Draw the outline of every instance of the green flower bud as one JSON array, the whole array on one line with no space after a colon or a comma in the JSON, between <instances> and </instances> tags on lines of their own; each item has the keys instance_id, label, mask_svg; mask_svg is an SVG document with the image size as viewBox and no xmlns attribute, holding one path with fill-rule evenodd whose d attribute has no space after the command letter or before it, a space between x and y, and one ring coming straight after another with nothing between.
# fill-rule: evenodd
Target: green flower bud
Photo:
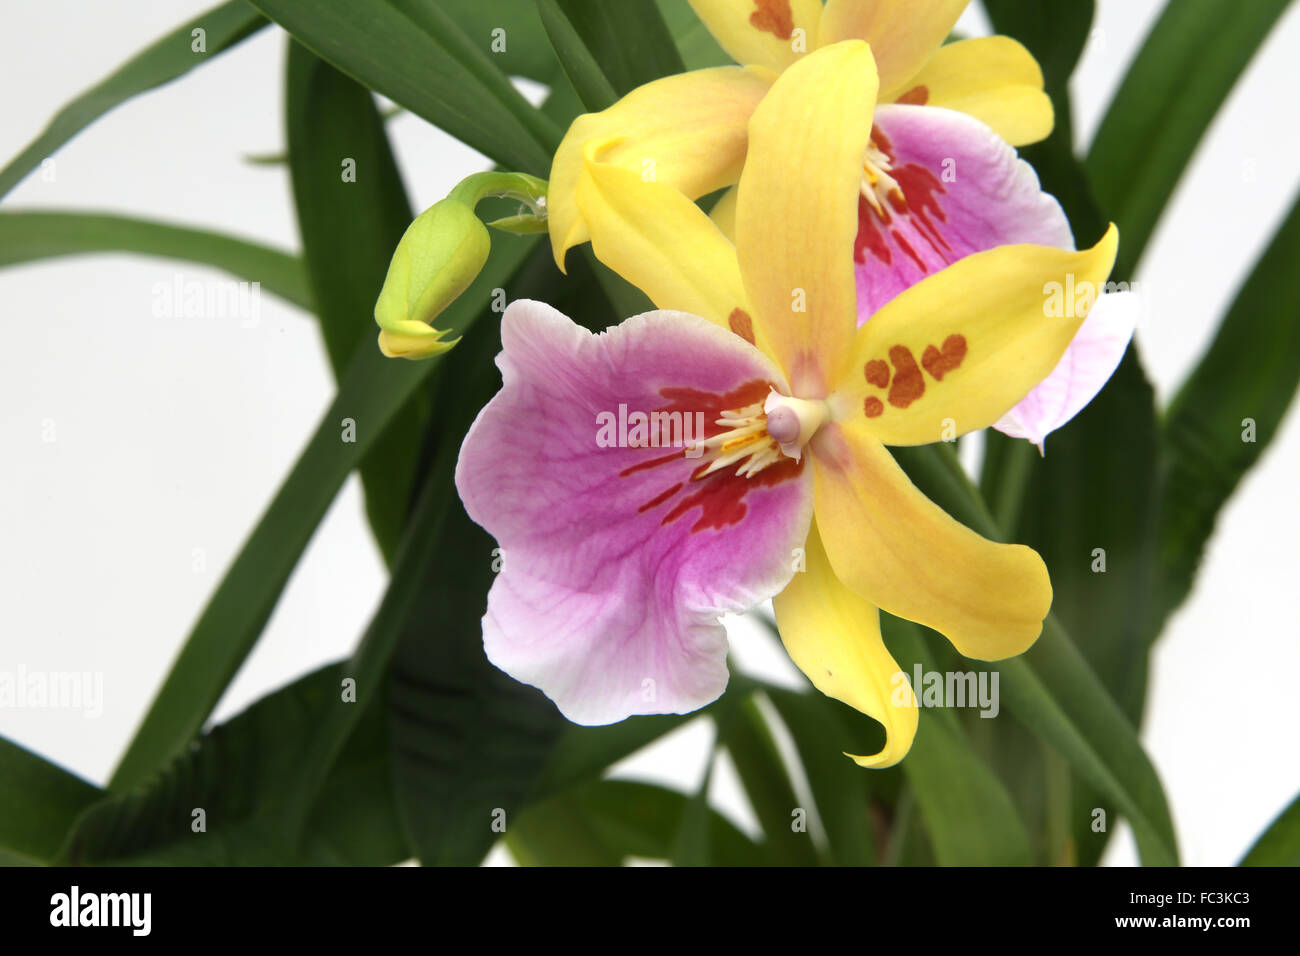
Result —
<instances>
[{"instance_id":1,"label":"green flower bud","mask_svg":"<svg viewBox=\"0 0 1300 956\"><path fill-rule=\"evenodd\" d=\"M470 286L486 262L490 249L489 233L474 211L478 201L490 195L514 198L525 204L517 215L488 224L507 232L525 234L546 231L546 182L524 174L491 172L471 175L442 200L419 215L399 241L375 307L375 318L380 327L379 346L385 356L423 359L451 349L460 339L443 340L448 331L433 328L433 322L443 310Z\"/></svg>"},{"instance_id":2,"label":"green flower bud","mask_svg":"<svg viewBox=\"0 0 1300 956\"><path fill-rule=\"evenodd\" d=\"M460 339L443 341L447 331L431 327L437 316L471 284L486 262L490 249L490 239L486 228L471 207L449 197L433 205L412 222L397 246L375 308L375 318L380 327L379 344L381 351L388 357L425 358L447 351Z\"/></svg>"}]
</instances>

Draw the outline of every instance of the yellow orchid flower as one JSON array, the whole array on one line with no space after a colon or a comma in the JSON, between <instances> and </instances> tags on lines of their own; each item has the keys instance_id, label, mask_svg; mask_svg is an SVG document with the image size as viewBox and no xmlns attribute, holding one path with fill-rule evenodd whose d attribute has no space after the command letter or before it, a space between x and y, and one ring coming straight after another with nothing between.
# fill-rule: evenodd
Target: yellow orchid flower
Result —
<instances>
[{"instance_id":1,"label":"yellow orchid flower","mask_svg":"<svg viewBox=\"0 0 1300 956\"><path fill-rule=\"evenodd\" d=\"M539 302L514 302L502 320L502 390L481 412L462 448L455 481L469 515L498 540L507 559L489 595L483 640L490 660L516 678L540 687L575 721L599 725L637 713L682 713L705 705L726 687L726 640L718 617L773 597L781 637L791 657L817 688L883 723L888 740L879 754L852 757L862 767L888 767L904 757L917 730L916 700L881 637L878 608L938 630L966 656L993 661L1023 652L1037 639L1053 593L1043 561L1029 547L988 541L945 514L915 488L885 446L924 444L993 425L1056 366L1092 306L1086 295L1058 318L1045 311L1046 286L1094 287L1109 275L1118 243L1114 229L1087 252L1021 243L972 254L901 291L859 328L854 258L862 171L880 82L869 44L851 39L824 47L788 66L754 108L734 212L735 243L679 189L600 159L601 145L586 146L576 201L591 222L595 255L649 294L658 308L595 337ZM703 438L667 454L639 440L616 440L637 417L706 422Z\"/></svg>"},{"instance_id":2,"label":"yellow orchid flower","mask_svg":"<svg viewBox=\"0 0 1300 956\"><path fill-rule=\"evenodd\" d=\"M723 48L742 66L705 69L667 77L641 86L602 112L580 116L571 126L553 160L548 197L551 241L556 262L563 269L566 250L590 239L590 225L579 210L577 198L589 159L633 171L646 180L673 186L692 200L737 182L745 160L749 119L777 76L812 51L851 38L870 42L880 79L876 104L928 105L963 112L987 125L1013 147L1038 142L1050 133L1055 119L1038 64L1022 44L1000 35L942 44L970 0L826 0L708 0L690 0L692 7ZM882 162L871 164L858 173L873 190L879 185Z\"/></svg>"}]
</instances>

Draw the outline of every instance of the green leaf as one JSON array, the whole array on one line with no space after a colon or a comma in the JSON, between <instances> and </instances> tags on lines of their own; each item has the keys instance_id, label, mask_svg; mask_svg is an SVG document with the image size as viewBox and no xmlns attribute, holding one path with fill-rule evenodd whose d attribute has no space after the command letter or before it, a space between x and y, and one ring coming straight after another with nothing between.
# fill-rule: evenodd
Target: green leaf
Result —
<instances>
[{"instance_id":1,"label":"green leaf","mask_svg":"<svg viewBox=\"0 0 1300 956\"><path fill-rule=\"evenodd\" d=\"M1122 236L1116 273L1131 277L1162 214L1199 142L1243 71L1288 4L1288 0L1183 0L1168 3L1134 60L1099 129L1086 161L1101 207L1118 223Z\"/></svg>"},{"instance_id":2,"label":"green leaf","mask_svg":"<svg viewBox=\"0 0 1300 956\"><path fill-rule=\"evenodd\" d=\"M721 727L720 740L732 758L743 786L766 837L765 844L774 862L786 865L815 865L820 861L809 829L805 826L802 832L794 831L795 811L803 808L794 790L770 729L753 699L738 701L734 706L735 712Z\"/></svg>"},{"instance_id":3,"label":"green leaf","mask_svg":"<svg viewBox=\"0 0 1300 956\"><path fill-rule=\"evenodd\" d=\"M1048 616L1040 639L1025 655L998 663L1003 700L1020 721L1064 757L1081 777L1112 801L1131 821L1144 863L1172 866L1177 860L1176 841L1159 779L1140 743L1133 724L1110 695L1053 614ZM927 495L978 533L995 540L1005 540L976 489L969 482L950 445L941 444L915 449L894 449L896 456ZM985 669L991 666L972 661L971 666Z\"/></svg>"},{"instance_id":4,"label":"green leaf","mask_svg":"<svg viewBox=\"0 0 1300 956\"><path fill-rule=\"evenodd\" d=\"M628 858L668 860L693 799L679 792L650 783L622 780L601 780L587 784L527 808L507 832L507 843L518 860L526 865L619 865ZM765 863L762 849L725 817L706 803L704 807L709 843L709 854L712 865L753 866Z\"/></svg>"},{"instance_id":5,"label":"green leaf","mask_svg":"<svg viewBox=\"0 0 1300 956\"><path fill-rule=\"evenodd\" d=\"M938 864L960 866L1027 865L1032 862L1028 833L1009 794L992 770L974 753L958 722L949 710L921 708L916 739L900 766L910 783ZM922 642L917 624L882 615L882 625L890 648L902 666L919 663L925 673L937 671ZM915 687L918 700L922 699L923 687Z\"/></svg>"},{"instance_id":6,"label":"green leaf","mask_svg":"<svg viewBox=\"0 0 1300 956\"><path fill-rule=\"evenodd\" d=\"M566 75L578 94L585 109L590 112L601 111L613 105L619 99L615 89L584 40L556 0L537 0L537 7L551 43Z\"/></svg>"},{"instance_id":7,"label":"green leaf","mask_svg":"<svg viewBox=\"0 0 1300 956\"><path fill-rule=\"evenodd\" d=\"M459 400L457 420L449 426L436 469L444 478L435 492L447 501L447 513L395 651L389 681L390 725L399 807L412 845L424 865L474 865L482 859L530 793L565 723L552 703L536 689L517 682L490 664L483 651L481 623L486 594L494 576L494 541L464 513L451 480L459 439L475 413L498 387L495 377L480 371L500 345L497 330L485 324L475 328L456 350L458 360L440 382L439 407L446 409Z\"/></svg>"},{"instance_id":8,"label":"green leaf","mask_svg":"<svg viewBox=\"0 0 1300 956\"><path fill-rule=\"evenodd\" d=\"M103 81L63 107L40 135L0 172L0 197L4 196L32 170L80 131L110 110L136 95L170 82L235 45L265 25L265 20L243 0L236 0L214 7L163 37L123 65ZM192 34L197 28L205 31L205 53L193 50L196 40Z\"/></svg>"},{"instance_id":9,"label":"green leaf","mask_svg":"<svg viewBox=\"0 0 1300 956\"><path fill-rule=\"evenodd\" d=\"M437 360L413 364L384 358L372 342L363 339L353 356L336 396L306 448L201 615L113 777L111 789L120 790L140 784L188 744L255 643L303 549L350 471L359 465L393 417L439 364ZM482 314L494 288L505 286L536 241L501 236L496 243L490 261L473 286L443 314L441 321L455 334L462 333ZM355 442L339 441L342 419L351 418L356 424Z\"/></svg>"},{"instance_id":10,"label":"green leaf","mask_svg":"<svg viewBox=\"0 0 1300 956\"><path fill-rule=\"evenodd\" d=\"M829 698L768 687L765 692L793 737L828 841L829 863L850 866L870 866L876 863L873 834L869 814L871 772L861 769L844 755L861 746L861 739L855 739L850 731L851 724L836 712L846 709Z\"/></svg>"},{"instance_id":11,"label":"green leaf","mask_svg":"<svg viewBox=\"0 0 1300 956\"><path fill-rule=\"evenodd\" d=\"M1300 866L1300 797L1297 797L1270 825L1258 839L1239 865L1244 866Z\"/></svg>"},{"instance_id":12,"label":"green leaf","mask_svg":"<svg viewBox=\"0 0 1300 956\"><path fill-rule=\"evenodd\" d=\"M506 167L545 176L560 133L513 86L489 56L436 6L420 0L322 0L308 5L291 0L254 0L255 5L312 51L365 86L385 96Z\"/></svg>"},{"instance_id":13,"label":"green leaf","mask_svg":"<svg viewBox=\"0 0 1300 956\"><path fill-rule=\"evenodd\" d=\"M112 796L90 808L77 822L61 853L60 863L76 865L389 865L410 857L397 823L382 722L382 699L366 704L345 702L341 695L342 667L329 665L266 697L230 721L213 729L144 787ZM330 708L365 708L356 730L322 788L319 801L305 823L296 820L286 798L299 765L301 742L322 712ZM204 829L196 831L196 810L203 810ZM302 846L295 846L288 836L302 830Z\"/></svg>"},{"instance_id":14,"label":"green leaf","mask_svg":"<svg viewBox=\"0 0 1300 956\"><path fill-rule=\"evenodd\" d=\"M654 0L622 0L616 7L601 0L537 0L537 6L544 26L562 66L589 111L602 110L636 87L664 76L683 72L685 68L675 43Z\"/></svg>"},{"instance_id":15,"label":"green leaf","mask_svg":"<svg viewBox=\"0 0 1300 956\"><path fill-rule=\"evenodd\" d=\"M53 861L64 838L77 816L101 796L99 788L0 736L0 865L49 863Z\"/></svg>"},{"instance_id":16,"label":"green leaf","mask_svg":"<svg viewBox=\"0 0 1300 956\"><path fill-rule=\"evenodd\" d=\"M392 253L414 217L380 117L371 93L290 39L287 84L288 159L305 261L326 348L336 379L345 371L348 360L361 342L375 337L374 306L385 278ZM428 414L427 399L418 391L394 418L360 467L369 521L385 558L391 563L408 514L422 425ZM343 166L351 162L351 177Z\"/></svg>"},{"instance_id":17,"label":"green leaf","mask_svg":"<svg viewBox=\"0 0 1300 956\"><path fill-rule=\"evenodd\" d=\"M1146 636L1153 641L1168 615L1185 599L1221 508L1276 435L1300 383L1300 269L1300 203L1296 202L1237 296L1208 349L1170 405L1160 436L1165 465L1161 478L1162 506L1159 523L1159 572L1155 614ZM1252 441L1245 440L1247 426L1253 425Z\"/></svg>"},{"instance_id":18,"label":"green leaf","mask_svg":"<svg viewBox=\"0 0 1300 956\"><path fill-rule=\"evenodd\" d=\"M549 84L559 69L533 0L492 0L491 4L478 0L438 0L438 5L474 45L489 55L504 73L511 76L523 76Z\"/></svg>"},{"instance_id":19,"label":"green leaf","mask_svg":"<svg viewBox=\"0 0 1300 956\"><path fill-rule=\"evenodd\" d=\"M38 211L0 212L0 267L62 256L96 253L126 252L188 261L217 268L247 282L259 282L262 288L310 312L314 307L302 261L293 255L239 239L202 230L122 216L73 212Z\"/></svg>"},{"instance_id":20,"label":"green leaf","mask_svg":"<svg viewBox=\"0 0 1300 956\"><path fill-rule=\"evenodd\" d=\"M658 4L665 23L674 39L686 69L695 70L718 66L733 65L734 61L720 46L686 0L658 0Z\"/></svg>"}]
</instances>

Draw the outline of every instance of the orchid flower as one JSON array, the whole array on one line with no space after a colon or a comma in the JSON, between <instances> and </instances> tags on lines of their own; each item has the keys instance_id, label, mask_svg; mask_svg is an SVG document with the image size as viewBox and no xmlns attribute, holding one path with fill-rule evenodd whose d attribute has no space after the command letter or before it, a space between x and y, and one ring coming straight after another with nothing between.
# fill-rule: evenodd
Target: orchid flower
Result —
<instances>
[{"instance_id":1,"label":"orchid flower","mask_svg":"<svg viewBox=\"0 0 1300 956\"><path fill-rule=\"evenodd\" d=\"M903 289L968 255L1005 245L1036 244L1074 250L1074 236L1058 201L1041 191L1036 173L1010 147L1038 141L1052 131L1053 113L1037 62L1018 42L998 35L941 45L967 4L967 0L811 0L692 0L693 8L720 43L744 67L717 68L664 78L639 88L605 111L577 118L555 156L548 195L552 248L560 267L568 248L589 238L601 214L590 206L599 199L587 182L592 162L631 170L695 198L738 181L748 146L748 120L775 78L809 50L850 37L869 40L880 76L879 93L859 183L858 232L854 249L860 323L865 322ZM1123 357L1139 316L1135 295L1106 296L1051 374L993 427L1041 446L1047 434L1069 421L1102 389ZM734 188L716 205L713 215L727 235L736 205Z\"/></svg>"},{"instance_id":2,"label":"orchid flower","mask_svg":"<svg viewBox=\"0 0 1300 956\"><path fill-rule=\"evenodd\" d=\"M783 644L815 687L882 722L888 739L880 753L852 758L864 767L890 766L906 754L918 726L914 696L897 692L899 668L881 639L878 608L938 630L966 656L992 661L1021 653L1036 640L1053 596L1045 565L1033 549L986 540L947 515L915 488L885 447L925 443L990 426L1056 366L1087 313L1045 317L1044 284L1104 282L1115 259L1115 230L1087 252L1025 244L974 254L908 287L859 328L853 248L858 231L858 187L869 145L879 80L869 45L855 40L827 46L787 68L755 110L736 205L734 246L709 217L677 189L588 157L583 186L596 255L647 292L658 308L595 336L543 304L521 300L508 307L502 323L502 389L482 410L462 445L455 481L467 511L501 546L503 561L483 618L485 651L496 667L543 690L574 723L601 724L644 713L686 713L713 701L728 683L723 613L744 611L772 597ZM644 434L611 444L604 424L616 411L622 420L703 419L704 432L684 447L645 447Z\"/></svg>"}]
</instances>

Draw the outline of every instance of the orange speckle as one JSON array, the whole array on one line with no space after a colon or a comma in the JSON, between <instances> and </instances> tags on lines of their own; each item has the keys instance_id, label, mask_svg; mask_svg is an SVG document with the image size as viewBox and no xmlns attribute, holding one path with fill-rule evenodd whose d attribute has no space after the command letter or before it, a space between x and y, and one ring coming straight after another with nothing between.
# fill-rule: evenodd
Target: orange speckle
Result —
<instances>
[{"instance_id":1,"label":"orange speckle","mask_svg":"<svg viewBox=\"0 0 1300 956\"><path fill-rule=\"evenodd\" d=\"M864 413L866 417L871 418L879 417L884 412L884 407L880 399L874 396L869 396L864 401Z\"/></svg>"},{"instance_id":2,"label":"orange speckle","mask_svg":"<svg viewBox=\"0 0 1300 956\"><path fill-rule=\"evenodd\" d=\"M895 103L905 105L927 105L929 97L929 91L927 87L923 85L918 85L896 98Z\"/></svg>"},{"instance_id":3,"label":"orange speckle","mask_svg":"<svg viewBox=\"0 0 1300 956\"><path fill-rule=\"evenodd\" d=\"M888 396L888 402L895 407L905 409L914 401L922 397L925 391L924 378L910 350L901 344L890 348L889 357L895 368L894 380Z\"/></svg>"},{"instance_id":4,"label":"orange speckle","mask_svg":"<svg viewBox=\"0 0 1300 956\"><path fill-rule=\"evenodd\" d=\"M875 359L866 363L864 370L866 381L870 384L882 389L888 387L890 378L890 371L887 363L882 360Z\"/></svg>"},{"instance_id":5,"label":"orange speckle","mask_svg":"<svg viewBox=\"0 0 1300 956\"><path fill-rule=\"evenodd\" d=\"M770 33L782 40L790 40L793 34L794 22L789 0L754 0L756 9L749 17L750 24L758 30Z\"/></svg>"},{"instance_id":6,"label":"orange speckle","mask_svg":"<svg viewBox=\"0 0 1300 956\"><path fill-rule=\"evenodd\" d=\"M922 364L936 381L941 381L945 374L960 367L967 352L967 343L963 335L955 334L947 337L941 350L932 345L928 346L923 354Z\"/></svg>"},{"instance_id":7,"label":"orange speckle","mask_svg":"<svg viewBox=\"0 0 1300 956\"><path fill-rule=\"evenodd\" d=\"M728 320L729 326L732 331L753 345L755 341L751 318L743 309L735 308L731 313Z\"/></svg>"}]
</instances>

